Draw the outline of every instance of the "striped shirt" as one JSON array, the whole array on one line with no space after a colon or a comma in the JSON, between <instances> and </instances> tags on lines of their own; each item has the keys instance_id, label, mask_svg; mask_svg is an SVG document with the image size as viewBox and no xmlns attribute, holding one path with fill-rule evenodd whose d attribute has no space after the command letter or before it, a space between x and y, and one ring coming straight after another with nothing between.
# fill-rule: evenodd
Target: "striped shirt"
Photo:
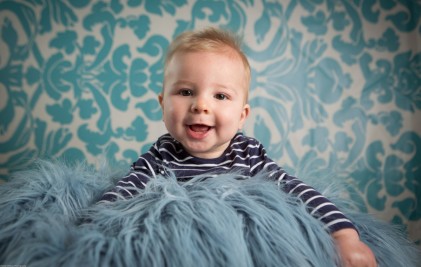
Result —
<instances>
[{"instance_id":1,"label":"striped shirt","mask_svg":"<svg viewBox=\"0 0 421 267\"><path fill-rule=\"evenodd\" d=\"M268 157L264 148L256 139L247 137L238 132L231 141L229 146L221 157L213 159L206 159L194 157L187 153L179 142L174 139L168 134L161 136L151 148L148 152L142 155L133 163L127 176L123 177L117 184L115 188L104 194L100 202L106 202L129 198L138 192L137 188L143 189L148 181L158 175L165 175L167 169L171 171L176 175L178 181L186 181L196 176L205 174L211 176L232 171L239 173L245 178L252 177L262 171L267 172L270 178L284 186L280 187L286 192L297 196L304 202L311 215L312 215L324 223L326 229L332 232L342 229L349 228L356 228L353 224L337 207L321 194L295 177L289 175L272 160Z\"/></svg>"}]
</instances>

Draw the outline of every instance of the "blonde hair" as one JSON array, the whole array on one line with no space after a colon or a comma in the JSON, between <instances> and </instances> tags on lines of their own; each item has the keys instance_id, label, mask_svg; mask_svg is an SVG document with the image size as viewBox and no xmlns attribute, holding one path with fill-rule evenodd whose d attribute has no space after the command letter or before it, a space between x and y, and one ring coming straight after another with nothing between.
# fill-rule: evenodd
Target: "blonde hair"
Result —
<instances>
[{"instance_id":1,"label":"blonde hair","mask_svg":"<svg viewBox=\"0 0 421 267\"><path fill-rule=\"evenodd\" d=\"M245 76L247 87L249 87L251 76L251 69L247 58L241 48L242 44L242 40L232 32L212 27L208 27L201 30L183 32L173 40L168 49L166 56L164 68L164 78L166 75L168 65L176 53L183 52L207 52L236 53L241 58L245 71Z\"/></svg>"}]
</instances>

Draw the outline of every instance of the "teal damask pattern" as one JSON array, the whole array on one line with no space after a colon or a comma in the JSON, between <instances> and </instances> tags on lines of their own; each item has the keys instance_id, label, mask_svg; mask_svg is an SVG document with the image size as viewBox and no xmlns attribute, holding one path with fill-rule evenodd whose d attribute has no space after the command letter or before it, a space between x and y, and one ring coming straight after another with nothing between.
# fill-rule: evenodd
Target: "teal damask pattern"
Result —
<instances>
[{"instance_id":1,"label":"teal damask pattern","mask_svg":"<svg viewBox=\"0 0 421 267\"><path fill-rule=\"evenodd\" d=\"M157 96L162 86L164 54L171 39L183 31L210 25L230 29L243 35L253 74L250 99L253 114L245 129L246 133L256 137L264 143L270 155L291 172L301 177L322 177L328 173L334 179L344 180L349 185L347 189L360 208L381 218L406 226L411 237L419 242L421 232L421 2L406 0L346 0L232 1L228 0L192 1L113 0L107 1L85 0L0 0L0 179L7 181L11 172L24 168L36 157L63 157L70 161L86 160L94 165L100 157L128 166L164 132Z\"/></svg>"}]
</instances>

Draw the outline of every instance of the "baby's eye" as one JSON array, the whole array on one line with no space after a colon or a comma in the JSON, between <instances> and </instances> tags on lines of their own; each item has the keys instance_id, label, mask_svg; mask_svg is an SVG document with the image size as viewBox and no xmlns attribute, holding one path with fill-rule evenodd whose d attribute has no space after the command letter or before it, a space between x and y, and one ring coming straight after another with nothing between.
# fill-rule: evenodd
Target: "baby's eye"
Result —
<instances>
[{"instance_id":1,"label":"baby's eye","mask_svg":"<svg viewBox=\"0 0 421 267\"><path fill-rule=\"evenodd\" d=\"M229 98L224 94L220 93L219 93L215 95L215 98L219 100L225 100Z\"/></svg>"},{"instance_id":2,"label":"baby's eye","mask_svg":"<svg viewBox=\"0 0 421 267\"><path fill-rule=\"evenodd\" d=\"M183 96L189 96L193 95L193 94L192 90L186 89L181 89L179 92L180 95Z\"/></svg>"}]
</instances>

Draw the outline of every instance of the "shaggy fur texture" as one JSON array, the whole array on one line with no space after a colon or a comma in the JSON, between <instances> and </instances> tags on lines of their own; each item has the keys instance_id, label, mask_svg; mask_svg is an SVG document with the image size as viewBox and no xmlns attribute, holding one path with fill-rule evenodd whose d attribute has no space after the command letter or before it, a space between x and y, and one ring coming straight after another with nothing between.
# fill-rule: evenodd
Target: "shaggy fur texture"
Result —
<instances>
[{"instance_id":1,"label":"shaggy fur texture","mask_svg":"<svg viewBox=\"0 0 421 267\"><path fill-rule=\"evenodd\" d=\"M226 266L335 266L338 262L333 242L320 223L311 217L298 200L285 194L263 176L241 181L234 179L236 174L229 174L209 179L198 177L184 184L177 183L174 177L153 179L141 193L133 199L106 204L96 204L102 193L112 187L120 173L104 168L98 171L83 165L70 166L60 162L39 161L36 168L15 174L11 181L0 186L0 264L25 264L29 266ZM367 215L350 210L337 196L327 193L329 197L356 223L362 239L374 250L380 266L417 266L419 253L400 231Z\"/></svg>"}]
</instances>

